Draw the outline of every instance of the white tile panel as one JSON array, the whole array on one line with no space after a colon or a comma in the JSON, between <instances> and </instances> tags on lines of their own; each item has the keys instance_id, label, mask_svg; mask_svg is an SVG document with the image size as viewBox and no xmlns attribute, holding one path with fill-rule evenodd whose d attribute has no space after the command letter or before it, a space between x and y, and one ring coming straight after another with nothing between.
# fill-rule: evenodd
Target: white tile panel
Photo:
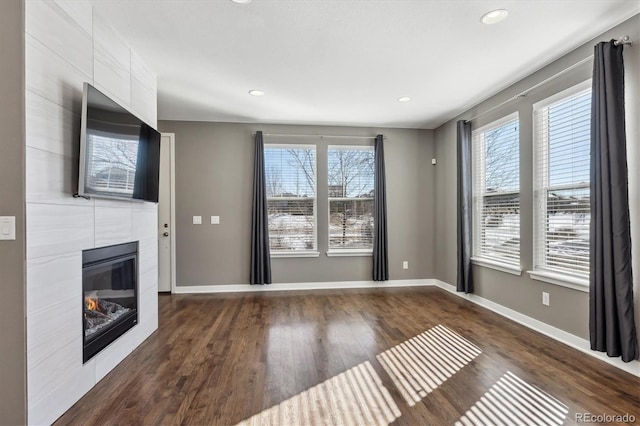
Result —
<instances>
[{"instance_id":1,"label":"white tile panel","mask_svg":"<svg viewBox=\"0 0 640 426\"><path fill-rule=\"evenodd\" d=\"M153 204L150 205L156 208L149 208L149 206L138 205L134 205L133 210L133 240L140 240L150 238L157 238L158 227L157 226L157 206Z\"/></svg>"},{"instance_id":2,"label":"white tile panel","mask_svg":"<svg viewBox=\"0 0 640 426\"><path fill-rule=\"evenodd\" d=\"M35 371L28 372L30 380L52 378L51 385L43 389L48 392L34 392L29 384L28 413L28 421L30 425L40 425L51 424L66 411L95 385L95 366L93 360L83 365L81 355L75 353L79 345L81 349L82 339L68 346L69 352L60 351L52 355L52 369L39 368Z\"/></svg>"},{"instance_id":3,"label":"white tile panel","mask_svg":"<svg viewBox=\"0 0 640 426\"><path fill-rule=\"evenodd\" d=\"M83 341L81 335L60 349L50 352L49 355L38 363L28 362L28 375L29 405L39 401L54 390L60 386L61 382L66 381L66 378L74 374L77 370L82 368L82 349ZM29 353L27 358L29 361Z\"/></svg>"},{"instance_id":4,"label":"white tile panel","mask_svg":"<svg viewBox=\"0 0 640 426\"><path fill-rule=\"evenodd\" d=\"M28 314L27 321L27 336L28 370L35 371L35 367L51 368L48 359L52 353L63 349L82 336L82 298L79 293L77 296L68 298L58 302L44 305L39 309ZM33 383L37 385L37 379Z\"/></svg>"},{"instance_id":5,"label":"white tile panel","mask_svg":"<svg viewBox=\"0 0 640 426\"><path fill-rule=\"evenodd\" d=\"M156 77L133 50L131 53L131 71L132 75L131 82L131 107L134 113L154 128L157 128L157 92Z\"/></svg>"},{"instance_id":6,"label":"white tile panel","mask_svg":"<svg viewBox=\"0 0 640 426\"><path fill-rule=\"evenodd\" d=\"M92 27L93 21L92 12L92 5L88 2L76 0L55 0L55 2L60 8L66 12L68 16L88 34L92 34L93 30Z\"/></svg>"},{"instance_id":7,"label":"white tile panel","mask_svg":"<svg viewBox=\"0 0 640 426\"><path fill-rule=\"evenodd\" d=\"M25 40L26 82L26 89L43 97L54 103L80 115L82 106L83 82L92 82L92 76L84 73L56 54L44 44L27 33Z\"/></svg>"},{"instance_id":8,"label":"white tile panel","mask_svg":"<svg viewBox=\"0 0 640 426\"><path fill-rule=\"evenodd\" d=\"M94 201L81 198L74 198L72 194L77 193L78 167L76 158L63 156L31 147L26 147L26 202L61 204L71 204L87 206L93 206Z\"/></svg>"},{"instance_id":9,"label":"white tile panel","mask_svg":"<svg viewBox=\"0 0 640 426\"><path fill-rule=\"evenodd\" d=\"M158 271L158 240L155 238L147 238L139 241L139 265L140 285L139 283L140 293L150 288L154 288L157 293Z\"/></svg>"},{"instance_id":10,"label":"white tile panel","mask_svg":"<svg viewBox=\"0 0 640 426\"><path fill-rule=\"evenodd\" d=\"M95 246L100 247L132 241L132 219L131 208L130 205L124 208L102 207L95 206Z\"/></svg>"},{"instance_id":11,"label":"white tile panel","mask_svg":"<svg viewBox=\"0 0 640 426\"><path fill-rule=\"evenodd\" d=\"M105 376L133 351L134 347L133 330L140 325L136 325L105 348L94 357L95 363L96 383L100 381Z\"/></svg>"},{"instance_id":12,"label":"white tile panel","mask_svg":"<svg viewBox=\"0 0 640 426\"><path fill-rule=\"evenodd\" d=\"M27 212L27 259L31 259L73 252L94 247L94 208L87 206L63 205L28 203L26 208Z\"/></svg>"},{"instance_id":13,"label":"white tile panel","mask_svg":"<svg viewBox=\"0 0 640 426\"><path fill-rule=\"evenodd\" d=\"M26 107L26 145L46 151L69 157L73 157L77 155L79 148L80 116L61 106L30 91L26 91L25 97Z\"/></svg>"},{"instance_id":14,"label":"white tile panel","mask_svg":"<svg viewBox=\"0 0 640 426\"><path fill-rule=\"evenodd\" d=\"M70 298L76 298L79 305L82 295L82 254L80 250L74 252L27 260L27 315L40 311L50 303L57 303Z\"/></svg>"},{"instance_id":15,"label":"white tile panel","mask_svg":"<svg viewBox=\"0 0 640 426\"><path fill-rule=\"evenodd\" d=\"M139 305L139 323L134 330L133 337L134 347L138 346L152 334L158 327L158 298L157 289L150 288L142 293Z\"/></svg>"},{"instance_id":16,"label":"white tile panel","mask_svg":"<svg viewBox=\"0 0 640 426\"><path fill-rule=\"evenodd\" d=\"M53 1L37 0L30 0L25 2L26 32L49 47L54 52L87 75L93 75L93 54L91 34L85 31L81 26L77 25L71 16L70 16Z\"/></svg>"},{"instance_id":17,"label":"white tile panel","mask_svg":"<svg viewBox=\"0 0 640 426\"><path fill-rule=\"evenodd\" d=\"M94 78L95 86L106 94L114 98L125 107L129 108L131 99L131 69L130 50L128 46L120 37L99 15L94 15Z\"/></svg>"},{"instance_id":18,"label":"white tile panel","mask_svg":"<svg viewBox=\"0 0 640 426\"><path fill-rule=\"evenodd\" d=\"M129 200L125 200L101 198L95 198L95 206L98 207L124 208L131 209L134 203Z\"/></svg>"}]
</instances>

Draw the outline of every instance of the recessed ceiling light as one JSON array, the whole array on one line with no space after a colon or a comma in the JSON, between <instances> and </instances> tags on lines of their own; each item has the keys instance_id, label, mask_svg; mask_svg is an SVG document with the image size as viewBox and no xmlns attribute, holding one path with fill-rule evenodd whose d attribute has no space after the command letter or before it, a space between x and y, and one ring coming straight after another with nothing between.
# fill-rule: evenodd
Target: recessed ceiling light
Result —
<instances>
[{"instance_id":1,"label":"recessed ceiling light","mask_svg":"<svg viewBox=\"0 0 640 426\"><path fill-rule=\"evenodd\" d=\"M246 4L251 2L251 0L231 0L235 3L242 4Z\"/></svg>"},{"instance_id":2,"label":"recessed ceiling light","mask_svg":"<svg viewBox=\"0 0 640 426\"><path fill-rule=\"evenodd\" d=\"M503 21L508 15L508 11L504 9L498 9L485 13L481 18L481 22L485 24L494 24Z\"/></svg>"},{"instance_id":3,"label":"recessed ceiling light","mask_svg":"<svg viewBox=\"0 0 640 426\"><path fill-rule=\"evenodd\" d=\"M248 93L253 96L263 96L265 93L263 91L257 90L250 90Z\"/></svg>"},{"instance_id":4,"label":"recessed ceiling light","mask_svg":"<svg viewBox=\"0 0 640 426\"><path fill-rule=\"evenodd\" d=\"M402 97L398 98L398 102L407 102L411 100L411 98L409 97L403 96L405 97Z\"/></svg>"}]
</instances>

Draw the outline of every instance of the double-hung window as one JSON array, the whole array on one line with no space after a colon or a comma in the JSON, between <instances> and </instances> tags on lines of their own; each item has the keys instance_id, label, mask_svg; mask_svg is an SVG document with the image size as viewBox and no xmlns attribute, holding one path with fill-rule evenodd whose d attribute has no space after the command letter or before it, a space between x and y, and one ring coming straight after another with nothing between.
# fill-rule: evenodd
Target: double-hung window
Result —
<instances>
[{"instance_id":1,"label":"double-hung window","mask_svg":"<svg viewBox=\"0 0 640 426\"><path fill-rule=\"evenodd\" d=\"M514 270L520 270L520 214L519 131L519 121L517 112L476 130L472 132L473 178L473 259L479 262L485 261Z\"/></svg>"},{"instance_id":2,"label":"double-hung window","mask_svg":"<svg viewBox=\"0 0 640 426\"><path fill-rule=\"evenodd\" d=\"M268 223L270 248L272 255L294 255L298 256L311 255L317 255L316 184L316 147L312 145L285 145L265 144L264 155L265 176L267 197Z\"/></svg>"},{"instance_id":3,"label":"double-hung window","mask_svg":"<svg viewBox=\"0 0 640 426\"><path fill-rule=\"evenodd\" d=\"M328 146L328 193L329 215L329 233L328 254L331 255L368 252L372 252L373 242L374 165L374 148L369 146Z\"/></svg>"},{"instance_id":4,"label":"double-hung window","mask_svg":"<svg viewBox=\"0 0 640 426\"><path fill-rule=\"evenodd\" d=\"M548 272L584 281L589 275L590 180L590 129L591 99L590 80L557 94L534 105L534 194L535 200L534 223L534 271Z\"/></svg>"}]
</instances>

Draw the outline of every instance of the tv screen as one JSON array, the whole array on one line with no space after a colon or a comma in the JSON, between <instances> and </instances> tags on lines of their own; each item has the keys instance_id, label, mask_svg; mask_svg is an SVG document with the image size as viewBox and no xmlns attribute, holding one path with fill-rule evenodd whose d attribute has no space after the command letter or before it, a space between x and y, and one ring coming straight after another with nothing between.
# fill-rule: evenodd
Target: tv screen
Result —
<instances>
[{"instance_id":1,"label":"tv screen","mask_svg":"<svg viewBox=\"0 0 640 426\"><path fill-rule=\"evenodd\" d=\"M78 192L80 196L110 198L158 202L160 149L160 133L139 119L134 115L86 82L84 88L80 152L79 181Z\"/></svg>"}]
</instances>

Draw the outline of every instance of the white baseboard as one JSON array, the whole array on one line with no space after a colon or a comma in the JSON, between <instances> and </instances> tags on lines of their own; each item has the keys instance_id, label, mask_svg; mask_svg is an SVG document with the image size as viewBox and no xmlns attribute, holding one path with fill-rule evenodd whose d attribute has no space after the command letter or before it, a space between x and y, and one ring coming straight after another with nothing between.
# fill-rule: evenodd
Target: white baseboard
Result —
<instances>
[{"instance_id":1,"label":"white baseboard","mask_svg":"<svg viewBox=\"0 0 640 426\"><path fill-rule=\"evenodd\" d=\"M436 280L432 279L412 279L408 280L370 281L317 282L297 283L276 283L268 285L256 285L242 284L220 285L188 286L175 286L175 294L202 293L215 293L248 292L281 291L306 290L337 289L354 288L378 288L401 287L426 286L434 286Z\"/></svg>"},{"instance_id":2,"label":"white baseboard","mask_svg":"<svg viewBox=\"0 0 640 426\"><path fill-rule=\"evenodd\" d=\"M591 350L589 341L530 317L521 313L489 300L473 294L467 294L456 292L456 287L447 283L436 279L434 285L456 295L488 309L527 327L543 334L580 351L636 376L640 377L640 361L635 360L628 363L622 362L620 358L615 358L609 357L604 353Z\"/></svg>"}]
</instances>

